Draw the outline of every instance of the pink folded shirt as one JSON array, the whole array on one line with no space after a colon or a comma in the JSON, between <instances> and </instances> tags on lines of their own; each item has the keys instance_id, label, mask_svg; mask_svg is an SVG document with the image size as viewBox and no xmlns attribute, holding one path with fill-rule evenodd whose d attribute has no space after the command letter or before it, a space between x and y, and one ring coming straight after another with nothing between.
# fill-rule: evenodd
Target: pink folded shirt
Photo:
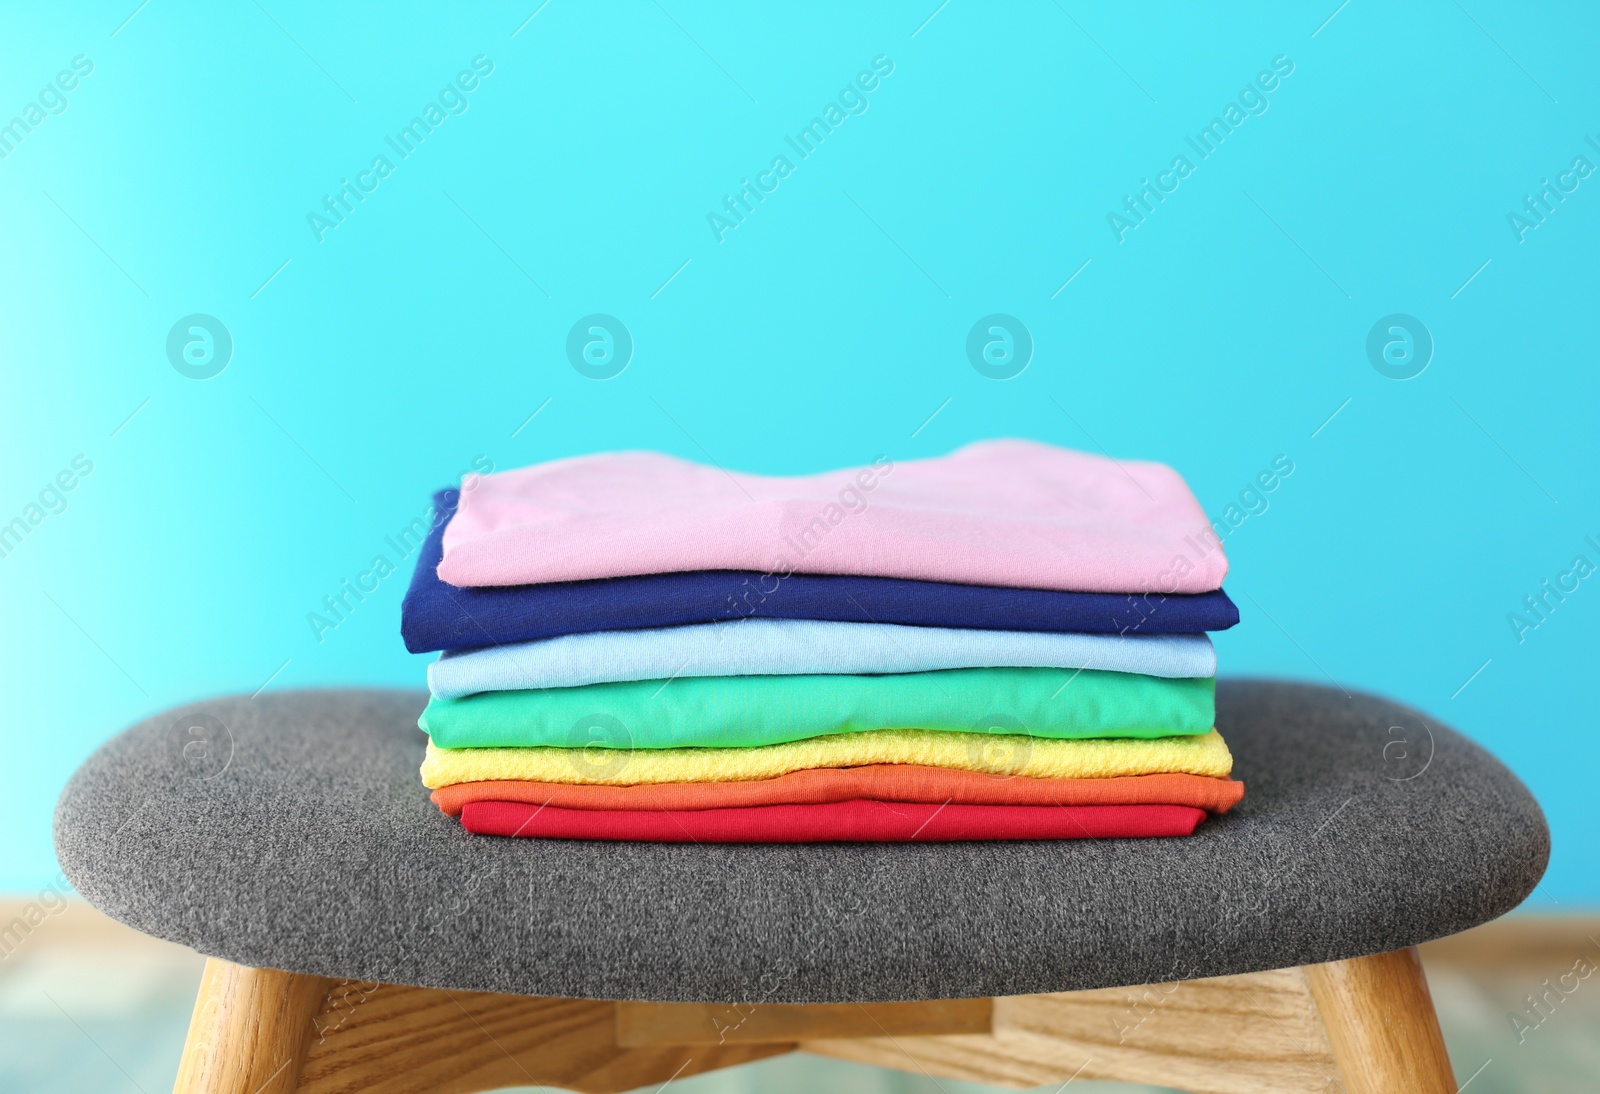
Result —
<instances>
[{"instance_id":1,"label":"pink folded shirt","mask_svg":"<svg viewBox=\"0 0 1600 1094\"><path fill-rule=\"evenodd\" d=\"M696 570L751 570L779 576L795 573L843 574L1087 592L1198 593L1220 588L1227 562L1205 514L1181 477L1165 464L1114 460L1030 441L998 440L972 444L944 457L895 463L883 456L865 467L790 478L730 472L657 453L625 452L570 458L467 480L458 511L445 530L439 578L457 586L516 585Z\"/></svg>"}]
</instances>

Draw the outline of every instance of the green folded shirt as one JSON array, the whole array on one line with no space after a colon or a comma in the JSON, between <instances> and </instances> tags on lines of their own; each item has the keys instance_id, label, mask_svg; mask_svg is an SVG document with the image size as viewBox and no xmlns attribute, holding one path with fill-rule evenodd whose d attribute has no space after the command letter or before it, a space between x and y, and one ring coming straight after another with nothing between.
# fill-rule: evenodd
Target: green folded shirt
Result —
<instances>
[{"instance_id":1,"label":"green folded shirt","mask_svg":"<svg viewBox=\"0 0 1600 1094\"><path fill-rule=\"evenodd\" d=\"M459 699L430 699L418 724L443 748L554 746L628 748L755 747L832 734L887 729L912 729L1020 734L1054 738L1132 737L1149 738L1207 733L1214 723L1214 678L1164 678L1109 671L989 667L887 675L788 675L678 678L531 690L487 692Z\"/></svg>"}]
</instances>

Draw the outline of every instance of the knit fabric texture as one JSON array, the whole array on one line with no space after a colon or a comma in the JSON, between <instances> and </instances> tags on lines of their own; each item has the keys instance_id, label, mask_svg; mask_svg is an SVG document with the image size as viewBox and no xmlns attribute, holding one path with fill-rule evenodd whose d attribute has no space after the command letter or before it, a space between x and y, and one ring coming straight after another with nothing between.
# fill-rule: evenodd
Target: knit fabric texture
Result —
<instances>
[{"instance_id":1,"label":"knit fabric texture","mask_svg":"<svg viewBox=\"0 0 1600 1094\"><path fill-rule=\"evenodd\" d=\"M455 586L513 585L671 572L723 569L863 575L1089 592L1199 593L1219 589L1228 567L1220 539L1180 474L1164 464L1111 458L1013 438L971 443L946 456L897 463L882 457L863 467L785 478L734 472L654 452L616 452L566 458L466 479L456 515L445 531L438 577Z\"/></svg>"},{"instance_id":2,"label":"knit fabric texture","mask_svg":"<svg viewBox=\"0 0 1600 1094\"><path fill-rule=\"evenodd\" d=\"M1102 634L1190 634L1227 629L1239 623L1238 609L1223 591L1170 595L1154 590L1140 594L1067 592L879 577L729 570L706 570L542 584L474 588L449 585L437 577L445 530L458 504L459 490L447 489L435 494L431 522L421 517L400 538L396 551L417 549L417 563L402 604L401 633L410 652L472 649L570 634L768 618Z\"/></svg>"},{"instance_id":3,"label":"knit fabric texture","mask_svg":"<svg viewBox=\"0 0 1600 1094\"><path fill-rule=\"evenodd\" d=\"M1232 758L1219 733L1157 738L1050 739L1000 733L959 733L934 730L900 729L830 735L753 748L441 748L429 741L421 770L422 782L430 789L465 781L522 780L616 786L627 785L767 779L798 771L876 764L910 764L1007 776L1052 779L1096 779L1173 772L1223 778L1232 770Z\"/></svg>"},{"instance_id":4,"label":"knit fabric texture","mask_svg":"<svg viewBox=\"0 0 1600 1094\"><path fill-rule=\"evenodd\" d=\"M1037 737L1158 737L1209 732L1214 723L1214 678L1167 678L1090 670L1011 668L950 670L877 676L847 675L699 677L623 682L538 690L485 692L460 699L431 699L418 723L440 747L693 748L755 747L837 733L913 728L962 733L998 731Z\"/></svg>"},{"instance_id":5,"label":"knit fabric texture","mask_svg":"<svg viewBox=\"0 0 1600 1094\"><path fill-rule=\"evenodd\" d=\"M1186 837L1207 817L1204 809L1168 804L1061 806L975 805L888 802L857 799L843 802L682 811L648 810L613 811L573 809L508 801L483 801L466 804L460 819L464 829L473 833L504 838L556 838L693 843L931 842L1000 840Z\"/></svg>"},{"instance_id":6,"label":"knit fabric texture","mask_svg":"<svg viewBox=\"0 0 1600 1094\"><path fill-rule=\"evenodd\" d=\"M1294 683L1221 681L1217 721L1250 792L1229 814L1210 818L1188 839L801 845L644 844L473 837L435 807L416 779L425 739L413 726L427 695L395 691L305 691L210 699L152 717L102 745L67 783L55 816L56 849L68 878L94 906L132 927L232 962L334 977L555 997L727 1002L798 1002L912 1000L1063 991L1250 972L1391 951L1479 925L1517 906L1543 875L1550 845L1544 817L1525 787L1485 750L1426 715L1385 699Z\"/></svg>"},{"instance_id":7,"label":"knit fabric texture","mask_svg":"<svg viewBox=\"0 0 1600 1094\"><path fill-rule=\"evenodd\" d=\"M515 802L570 809L675 811L783 804L814 804L862 799L902 803L1052 805L1177 804L1225 813L1243 797L1244 784L1234 779L1169 773L1107 778L1051 779L913 765L879 764L841 768L813 768L761 780L622 785L574 784L517 780L492 780L449 784L434 790L430 798L448 815L457 815L466 803L488 801Z\"/></svg>"},{"instance_id":8,"label":"knit fabric texture","mask_svg":"<svg viewBox=\"0 0 1600 1094\"><path fill-rule=\"evenodd\" d=\"M736 622L578 634L445 655L428 666L429 691L436 698L457 698L484 691L577 687L591 684L688 677L907 673L970 668L1019 667L1097 670L1173 678L1215 676L1217 656L1207 635L1098 635L800 620L748 619Z\"/></svg>"}]
</instances>

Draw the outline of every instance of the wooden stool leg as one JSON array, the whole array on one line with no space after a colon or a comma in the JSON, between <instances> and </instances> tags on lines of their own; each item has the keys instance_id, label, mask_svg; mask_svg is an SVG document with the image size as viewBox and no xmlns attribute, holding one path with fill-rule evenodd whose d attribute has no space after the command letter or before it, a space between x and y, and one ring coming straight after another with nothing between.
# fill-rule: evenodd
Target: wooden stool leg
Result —
<instances>
[{"instance_id":1,"label":"wooden stool leg","mask_svg":"<svg viewBox=\"0 0 1600 1094\"><path fill-rule=\"evenodd\" d=\"M173 1094L291 1094L295 1089L313 1029L312 1020L321 1010L331 981L321 977L239 966L212 958L206 962Z\"/></svg>"},{"instance_id":2,"label":"wooden stool leg","mask_svg":"<svg viewBox=\"0 0 1600 1094\"><path fill-rule=\"evenodd\" d=\"M1387 1094L1403 1090L1411 1094L1456 1094L1453 1073L1417 951L1413 948L1378 955L1305 967L1305 972L1348 1094Z\"/></svg>"},{"instance_id":3,"label":"wooden stool leg","mask_svg":"<svg viewBox=\"0 0 1600 1094\"><path fill-rule=\"evenodd\" d=\"M770 1037L752 1042L756 1029L706 1043L618 1045L615 1002L540 998L343 981L207 960L174 1090L176 1094L347 1094L357 1090L379 1094L469 1094L515 1086L547 1085L596 1094L614 1094L790 1052L795 1044Z\"/></svg>"},{"instance_id":4,"label":"wooden stool leg","mask_svg":"<svg viewBox=\"0 0 1600 1094\"><path fill-rule=\"evenodd\" d=\"M1336 1065L1347 1094L1455 1094L1453 1074L1415 949L1303 968L1173 984L1160 992L1113 989L998 999L981 1015L916 1015L915 1029L861 1008L863 1020L842 1023L838 1007L774 1007L713 1037L661 1019L678 1016L673 1008L578 1000L544 999L373 984L350 994L349 982L207 961L174 1094L344 1094L353 1088L399 1094L481 1091L525 1083L609 1094L776 1055L796 1047L866 1063L1025 1087L1077 1077L1170 1081L1198 1090L1326 1089ZM1218 1055L1218 1045L1238 1042L1241 1027L1248 1052Z\"/></svg>"}]
</instances>

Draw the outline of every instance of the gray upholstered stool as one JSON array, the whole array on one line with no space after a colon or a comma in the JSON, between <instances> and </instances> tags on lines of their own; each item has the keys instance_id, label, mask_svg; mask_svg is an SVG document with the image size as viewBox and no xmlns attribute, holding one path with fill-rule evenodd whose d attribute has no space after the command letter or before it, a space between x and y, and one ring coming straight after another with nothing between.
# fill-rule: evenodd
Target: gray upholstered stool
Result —
<instances>
[{"instance_id":1,"label":"gray upholstered stool","mask_svg":"<svg viewBox=\"0 0 1600 1094\"><path fill-rule=\"evenodd\" d=\"M673 845L524 840L469 836L430 803L417 775L424 739L414 726L424 695L384 691L299 692L211 700L152 718L108 742L72 778L57 809L56 844L67 875L92 904L135 928L210 954L179 1077L180 1091L231 1094L300 1091L474 1091L534 1083L612 1092L794 1050L1021 1087L1083 1075L1216 1090L1454 1091L1449 1066L1413 945L1499 917L1530 892L1546 865L1549 836L1539 808L1516 778L1478 746L1420 714L1382 699L1287 683L1222 682L1217 719L1248 789L1243 805L1186 839L878 845Z\"/></svg>"}]
</instances>

